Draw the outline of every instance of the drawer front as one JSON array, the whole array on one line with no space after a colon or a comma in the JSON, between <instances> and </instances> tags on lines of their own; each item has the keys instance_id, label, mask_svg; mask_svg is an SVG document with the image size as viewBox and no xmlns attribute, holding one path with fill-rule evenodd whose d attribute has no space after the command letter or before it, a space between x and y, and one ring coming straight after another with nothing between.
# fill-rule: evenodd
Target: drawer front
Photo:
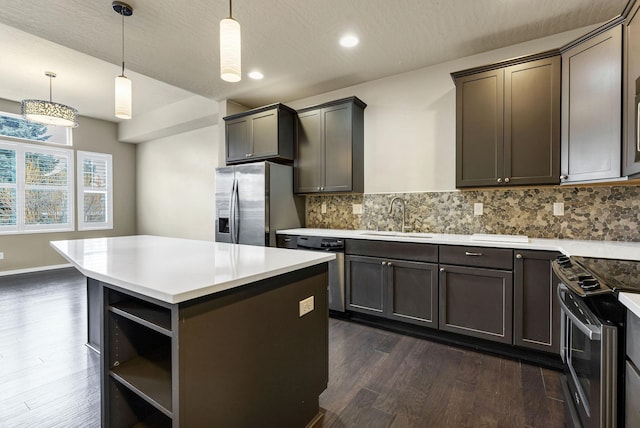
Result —
<instances>
[{"instance_id":1,"label":"drawer front","mask_svg":"<svg viewBox=\"0 0 640 428\"><path fill-rule=\"evenodd\" d=\"M626 353L629 359L638 367L640 367L640 318L630 311L627 311L627 328L626 337L627 341L626 346Z\"/></svg>"},{"instance_id":2,"label":"drawer front","mask_svg":"<svg viewBox=\"0 0 640 428\"><path fill-rule=\"evenodd\" d=\"M438 246L431 244L368 240L352 239L345 240L345 253L350 254L374 257L388 258L415 261L432 262L437 263L438 259Z\"/></svg>"},{"instance_id":3,"label":"drawer front","mask_svg":"<svg viewBox=\"0 0 640 428\"><path fill-rule=\"evenodd\" d=\"M513 266L513 250L501 248L478 247L472 246L461 246L439 245L439 260L441 264L446 264L468 266L493 268L497 269L512 270Z\"/></svg>"},{"instance_id":4,"label":"drawer front","mask_svg":"<svg viewBox=\"0 0 640 428\"><path fill-rule=\"evenodd\" d=\"M628 361L625 361L625 412L625 427L631 428L632 427L640 427L640 402L637 400L640 393L640 375L634 365Z\"/></svg>"}]
</instances>

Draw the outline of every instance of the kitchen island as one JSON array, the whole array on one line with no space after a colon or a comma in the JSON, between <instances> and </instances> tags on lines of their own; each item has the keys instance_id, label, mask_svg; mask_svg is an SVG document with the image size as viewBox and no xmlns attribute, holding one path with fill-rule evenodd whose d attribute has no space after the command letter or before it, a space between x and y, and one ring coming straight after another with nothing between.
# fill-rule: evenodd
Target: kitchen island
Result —
<instances>
[{"instance_id":1,"label":"kitchen island","mask_svg":"<svg viewBox=\"0 0 640 428\"><path fill-rule=\"evenodd\" d=\"M203 426L266 426L299 427L312 423L319 417L318 396L327 386L328 377L327 262L336 257L332 254L147 236L52 241L52 246L86 276L99 284L100 303L102 427L132 426L140 422L144 426L198 427Z\"/></svg>"}]
</instances>

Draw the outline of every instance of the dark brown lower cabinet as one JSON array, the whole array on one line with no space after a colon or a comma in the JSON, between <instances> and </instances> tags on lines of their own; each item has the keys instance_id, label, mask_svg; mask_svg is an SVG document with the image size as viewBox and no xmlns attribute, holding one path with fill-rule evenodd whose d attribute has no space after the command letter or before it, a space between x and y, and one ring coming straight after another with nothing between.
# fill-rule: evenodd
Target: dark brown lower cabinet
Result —
<instances>
[{"instance_id":1,"label":"dark brown lower cabinet","mask_svg":"<svg viewBox=\"0 0 640 428\"><path fill-rule=\"evenodd\" d=\"M363 256L349 255L345 257L347 281L347 309L354 311L376 315L409 323L437 328L438 323L437 308L438 285L437 278L437 265L433 263L400 260Z\"/></svg>"},{"instance_id":2,"label":"dark brown lower cabinet","mask_svg":"<svg viewBox=\"0 0 640 428\"><path fill-rule=\"evenodd\" d=\"M556 288L558 283L551 269L551 263L560 254L556 252L521 250L516 250L514 258L514 345L559 354L559 339L560 321L559 306L556 296Z\"/></svg>"},{"instance_id":3,"label":"dark brown lower cabinet","mask_svg":"<svg viewBox=\"0 0 640 428\"><path fill-rule=\"evenodd\" d=\"M442 330L490 340L508 344L512 344L513 288L513 280L511 271L483 268L446 265L441 265L439 275L439 328Z\"/></svg>"}]
</instances>

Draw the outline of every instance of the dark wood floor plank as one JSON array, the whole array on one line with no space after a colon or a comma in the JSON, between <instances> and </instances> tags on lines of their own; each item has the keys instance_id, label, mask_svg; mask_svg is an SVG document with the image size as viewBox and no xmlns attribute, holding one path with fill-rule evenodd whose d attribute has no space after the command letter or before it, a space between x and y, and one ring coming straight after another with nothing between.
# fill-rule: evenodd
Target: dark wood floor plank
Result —
<instances>
[{"instance_id":1,"label":"dark wood floor plank","mask_svg":"<svg viewBox=\"0 0 640 428\"><path fill-rule=\"evenodd\" d=\"M344 410L340 412L340 417L327 426L336 427L358 427L385 428L389 427L394 418L394 416L373 407L372 406L378 397L378 394L365 388L361 388L356 394Z\"/></svg>"},{"instance_id":2,"label":"dark wood floor plank","mask_svg":"<svg viewBox=\"0 0 640 428\"><path fill-rule=\"evenodd\" d=\"M518 387L522 385L521 370L521 362L514 360L500 359L500 371L497 377L499 383L498 390L498 403L499 413L506 416L506 421L501 421L498 426L505 427L525 426L525 420L522 388Z\"/></svg>"},{"instance_id":3,"label":"dark wood floor plank","mask_svg":"<svg viewBox=\"0 0 640 428\"><path fill-rule=\"evenodd\" d=\"M523 399L525 412L525 422L526 426L534 428L541 428L555 426L551 418L548 406L549 402L546 396L542 375L542 371L540 367L522 364L521 366Z\"/></svg>"},{"instance_id":4,"label":"dark wood floor plank","mask_svg":"<svg viewBox=\"0 0 640 428\"><path fill-rule=\"evenodd\" d=\"M557 371L544 368L542 368L542 374L544 385L545 392L547 397L562 401L564 399L560 379L561 373Z\"/></svg>"}]
</instances>

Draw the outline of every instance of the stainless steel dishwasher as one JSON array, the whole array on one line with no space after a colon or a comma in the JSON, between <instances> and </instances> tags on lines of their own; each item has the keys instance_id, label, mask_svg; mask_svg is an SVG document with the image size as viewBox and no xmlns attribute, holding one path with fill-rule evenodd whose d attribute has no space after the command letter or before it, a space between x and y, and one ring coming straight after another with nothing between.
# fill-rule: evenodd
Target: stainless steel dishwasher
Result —
<instances>
[{"instance_id":1,"label":"stainless steel dishwasher","mask_svg":"<svg viewBox=\"0 0 640 428\"><path fill-rule=\"evenodd\" d=\"M333 252L336 256L336 259L328 263L328 279L329 311L344 314L345 310L345 280L344 257L344 240L339 238L308 236L297 236L297 249L315 251Z\"/></svg>"}]
</instances>

